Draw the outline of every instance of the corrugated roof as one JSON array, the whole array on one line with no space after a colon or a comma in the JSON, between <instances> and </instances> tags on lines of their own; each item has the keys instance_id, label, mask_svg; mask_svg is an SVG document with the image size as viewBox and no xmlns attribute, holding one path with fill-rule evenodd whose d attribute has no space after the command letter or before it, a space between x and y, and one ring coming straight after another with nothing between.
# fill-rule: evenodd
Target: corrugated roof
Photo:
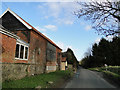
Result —
<instances>
[{"instance_id":1,"label":"corrugated roof","mask_svg":"<svg viewBox=\"0 0 120 90\"><path fill-rule=\"evenodd\" d=\"M63 50L61 48L56 45L53 41L48 38L40 32L27 22L19 16L14 12L8 8L0 17L1 18L5 13L9 11L11 14L12 14L22 23L29 29L31 29L35 31L36 32L45 39L53 45L61 50Z\"/></svg>"}]
</instances>

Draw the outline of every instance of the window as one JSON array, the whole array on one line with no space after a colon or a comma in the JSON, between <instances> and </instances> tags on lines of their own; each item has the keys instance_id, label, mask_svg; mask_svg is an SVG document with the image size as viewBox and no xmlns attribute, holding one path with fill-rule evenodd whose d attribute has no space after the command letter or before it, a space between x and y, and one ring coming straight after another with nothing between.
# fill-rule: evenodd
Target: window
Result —
<instances>
[{"instance_id":1,"label":"window","mask_svg":"<svg viewBox=\"0 0 120 90\"><path fill-rule=\"evenodd\" d=\"M15 57L18 58L19 58L19 49L20 45L18 43L16 46L16 50Z\"/></svg>"},{"instance_id":2,"label":"window","mask_svg":"<svg viewBox=\"0 0 120 90\"><path fill-rule=\"evenodd\" d=\"M26 60L28 59L28 46L18 43L17 42L16 46L15 59Z\"/></svg>"},{"instance_id":3,"label":"window","mask_svg":"<svg viewBox=\"0 0 120 90\"><path fill-rule=\"evenodd\" d=\"M24 47L25 46L21 45L20 56L21 59L23 59L24 51Z\"/></svg>"},{"instance_id":4,"label":"window","mask_svg":"<svg viewBox=\"0 0 120 90\"><path fill-rule=\"evenodd\" d=\"M25 47L25 59L29 58L28 57L28 47Z\"/></svg>"}]
</instances>

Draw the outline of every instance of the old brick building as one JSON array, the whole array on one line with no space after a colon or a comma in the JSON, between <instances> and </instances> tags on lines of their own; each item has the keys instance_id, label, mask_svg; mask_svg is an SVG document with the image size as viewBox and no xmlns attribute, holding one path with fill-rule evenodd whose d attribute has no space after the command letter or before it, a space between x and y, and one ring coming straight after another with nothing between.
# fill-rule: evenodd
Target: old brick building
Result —
<instances>
[{"instance_id":1,"label":"old brick building","mask_svg":"<svg viewBox=\"0 0 120 90\"><path fill-rule=\"evenodd\" d=\"M61 64L61 70L66 70L67 68L67 62L66 57L62 57Z\"/></svg>"},{"instance_id":2,"label":"old brick building","mask_svg":"<svg viewBox=\"0 0 120 90\"><path fill-rule=\"evenodd\" d=\"M11 10L9 9L8 9L0 16L0 20L2 20L2 26L6 28L5 30L6 30L15 36L16 36L16 38L12 38L7 36L2 35L2 46L5 47L5 51L9 50L9 53L2 52L2 61L5 65L8 61L8 63L18 63L19 66L19 63L23 63L25 65L29 65L25 67L26 70L30 75L35 74L39 74L45 72L49 72L54 71L58 69L60 69L61 59L61 53L62 49L58 47L55 43L41 33L28 23ZM8 37L7 38L7 39L4 38ZM2 50L4 50L3 48ZM7 66L6 67L7 69Z\"/></svg>"},{"instance_id":3,"label":"old brick building","mask_svg":"<svg viewBox=\"0 0 120 90\"><path fill-rule=\"evenodd\" d=\"M16 45L16 40L20 38L14 34L9 32L0 24L0 35L1 39L0 44L1 48L0 46L2 53L1 51L2 55L2 62L7 62L8 63L13 62L15 53Z\"/></svg>"}]
</instances>

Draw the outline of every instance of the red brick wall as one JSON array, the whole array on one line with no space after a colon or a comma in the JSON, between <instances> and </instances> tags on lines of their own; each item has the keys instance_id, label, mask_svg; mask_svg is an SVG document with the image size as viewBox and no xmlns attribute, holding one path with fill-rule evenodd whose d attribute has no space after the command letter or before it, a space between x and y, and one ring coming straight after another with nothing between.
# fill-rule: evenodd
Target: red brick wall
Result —
<instances>
[{"instance_id":1,"label":"red brick wall","mask_svg":"<svg viewBox=\"0 0 120 90\"><path fill-rule=\"evenodd\" d=\"M2 43L1 41L2 47L2 62L12 62L10 63L14 62L15 55L16 43L16 39L13 38L6 35L0 33L0 36L2 36Z\"/></svg>"},{"instance_id":2,"label":"red brick wall","mask_svg":"<svg viewBox=\"0 0 120 90\"><path fill-rule=\"evenodd\" d=\"M62 58L61 53L62 50L61 50L57 48L56 49L56 58L58 65L58 69L60 69L61 61ZM57 54L60 53L60 55Z\"/></svg>"},{"instance_id":3,"label":"red brick wall","mask_svg":"<svg viewBox=\"0 0 120 90\"><path fill-rule=\"evenodd\" d=\"M29 53L29 57L30 59L29 61L30 63L43 64L41 65L46 64L46 49L47 41L38 34L36 32L32 31L30 33L30 42ZM40 51L40 55L39 53Z\"/></svg>"},{"instance_id":4,"label":"red brick wall","mask_svg":"<svg viewBox=\"0 0 120 90\"><path fill-rule=\"evenodd\" d=\"M46 66L56 66L56 62L48 62L47 61Z\"/></svg>"},{"instance_id":5,"label":"red brick wall","mask_svg":"<svg viewBox=\"0 0 120 90\"><path fill-rule=\"evenodd\" d=\"M28 60L21 60L15 59L14 62L17 63L28 63Z\"/></svg>"},{"instance_id":6,"label":"red brick wall","mask_svg":"<svg viewBox=\"0 0 120 90\"><path fill-rule=\"evenodd\" d=\"M3 51L2 56L2 62L15 63L28 63L37 64L35 67L36 68L38 64L39 66L40 64L41 68L41 72L43 72L45 69L46 64L47 66L56 66L56 62L60 65L61 55L60 56L58 61L58 52L61 53L61 50L57 48L56 49L56 60L55 62L48 62L46 63L46 54L47 44L47 40L46 40L37 33L33 31L31 31L30 34L30 41L29 46L30 44L29 49L29 55L28 60L16 60L15 57L16 43L16 39L10 37L6 35L1 34L2 36L2 44L4 53ZM23 38L21 32L18 32L17 35L19 34L19 37L20 35L23 39L24 37L23 35ZM37 69L36 70L37 72Z\"/></svg>"},{"instance_id":7,"label":"red brick wall","mask_svg":"<svg viewBox=\"0 0 120 90\"><path fill-rule=\"evenodd\" d=\"M29 61L23 60L16 60L15 57L16 43L16 39L6 35L0 33L0 36L2 36L2 42L0 42L2 45L2 62L13 63L26 63Z\"/></svg>"},{"instance_id":8,"label":"red brick wall","mask_svg":"<svg viewBox=\"0 0 120 90\"><path fill-rule=\"evenodd\" d=\"M29 43L29 37L30 39L29 32L28 30L18 30L16 31L12 31L13 33L20 37L20 39L28 43Z\"/></svg>"}]
</instances>

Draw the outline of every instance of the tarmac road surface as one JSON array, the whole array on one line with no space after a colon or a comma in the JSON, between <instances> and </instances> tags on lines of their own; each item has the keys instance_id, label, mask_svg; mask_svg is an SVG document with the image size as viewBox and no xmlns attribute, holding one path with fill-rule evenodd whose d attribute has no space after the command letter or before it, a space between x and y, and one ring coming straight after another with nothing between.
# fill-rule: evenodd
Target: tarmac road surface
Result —
<instances>
[{"instance_id":1,"label":"tarmac road surface","mask_svg":"<svg viewBox=\"0 0 120 90\"><path fill-rule=\"evenodd\" d=\"M66 88L116 88L116 87L112 85L105 80L94 72L86 69L80 68L76 73L73 78L73 79L68 82L65 87Z\"/></svg>"}]
</instances>

